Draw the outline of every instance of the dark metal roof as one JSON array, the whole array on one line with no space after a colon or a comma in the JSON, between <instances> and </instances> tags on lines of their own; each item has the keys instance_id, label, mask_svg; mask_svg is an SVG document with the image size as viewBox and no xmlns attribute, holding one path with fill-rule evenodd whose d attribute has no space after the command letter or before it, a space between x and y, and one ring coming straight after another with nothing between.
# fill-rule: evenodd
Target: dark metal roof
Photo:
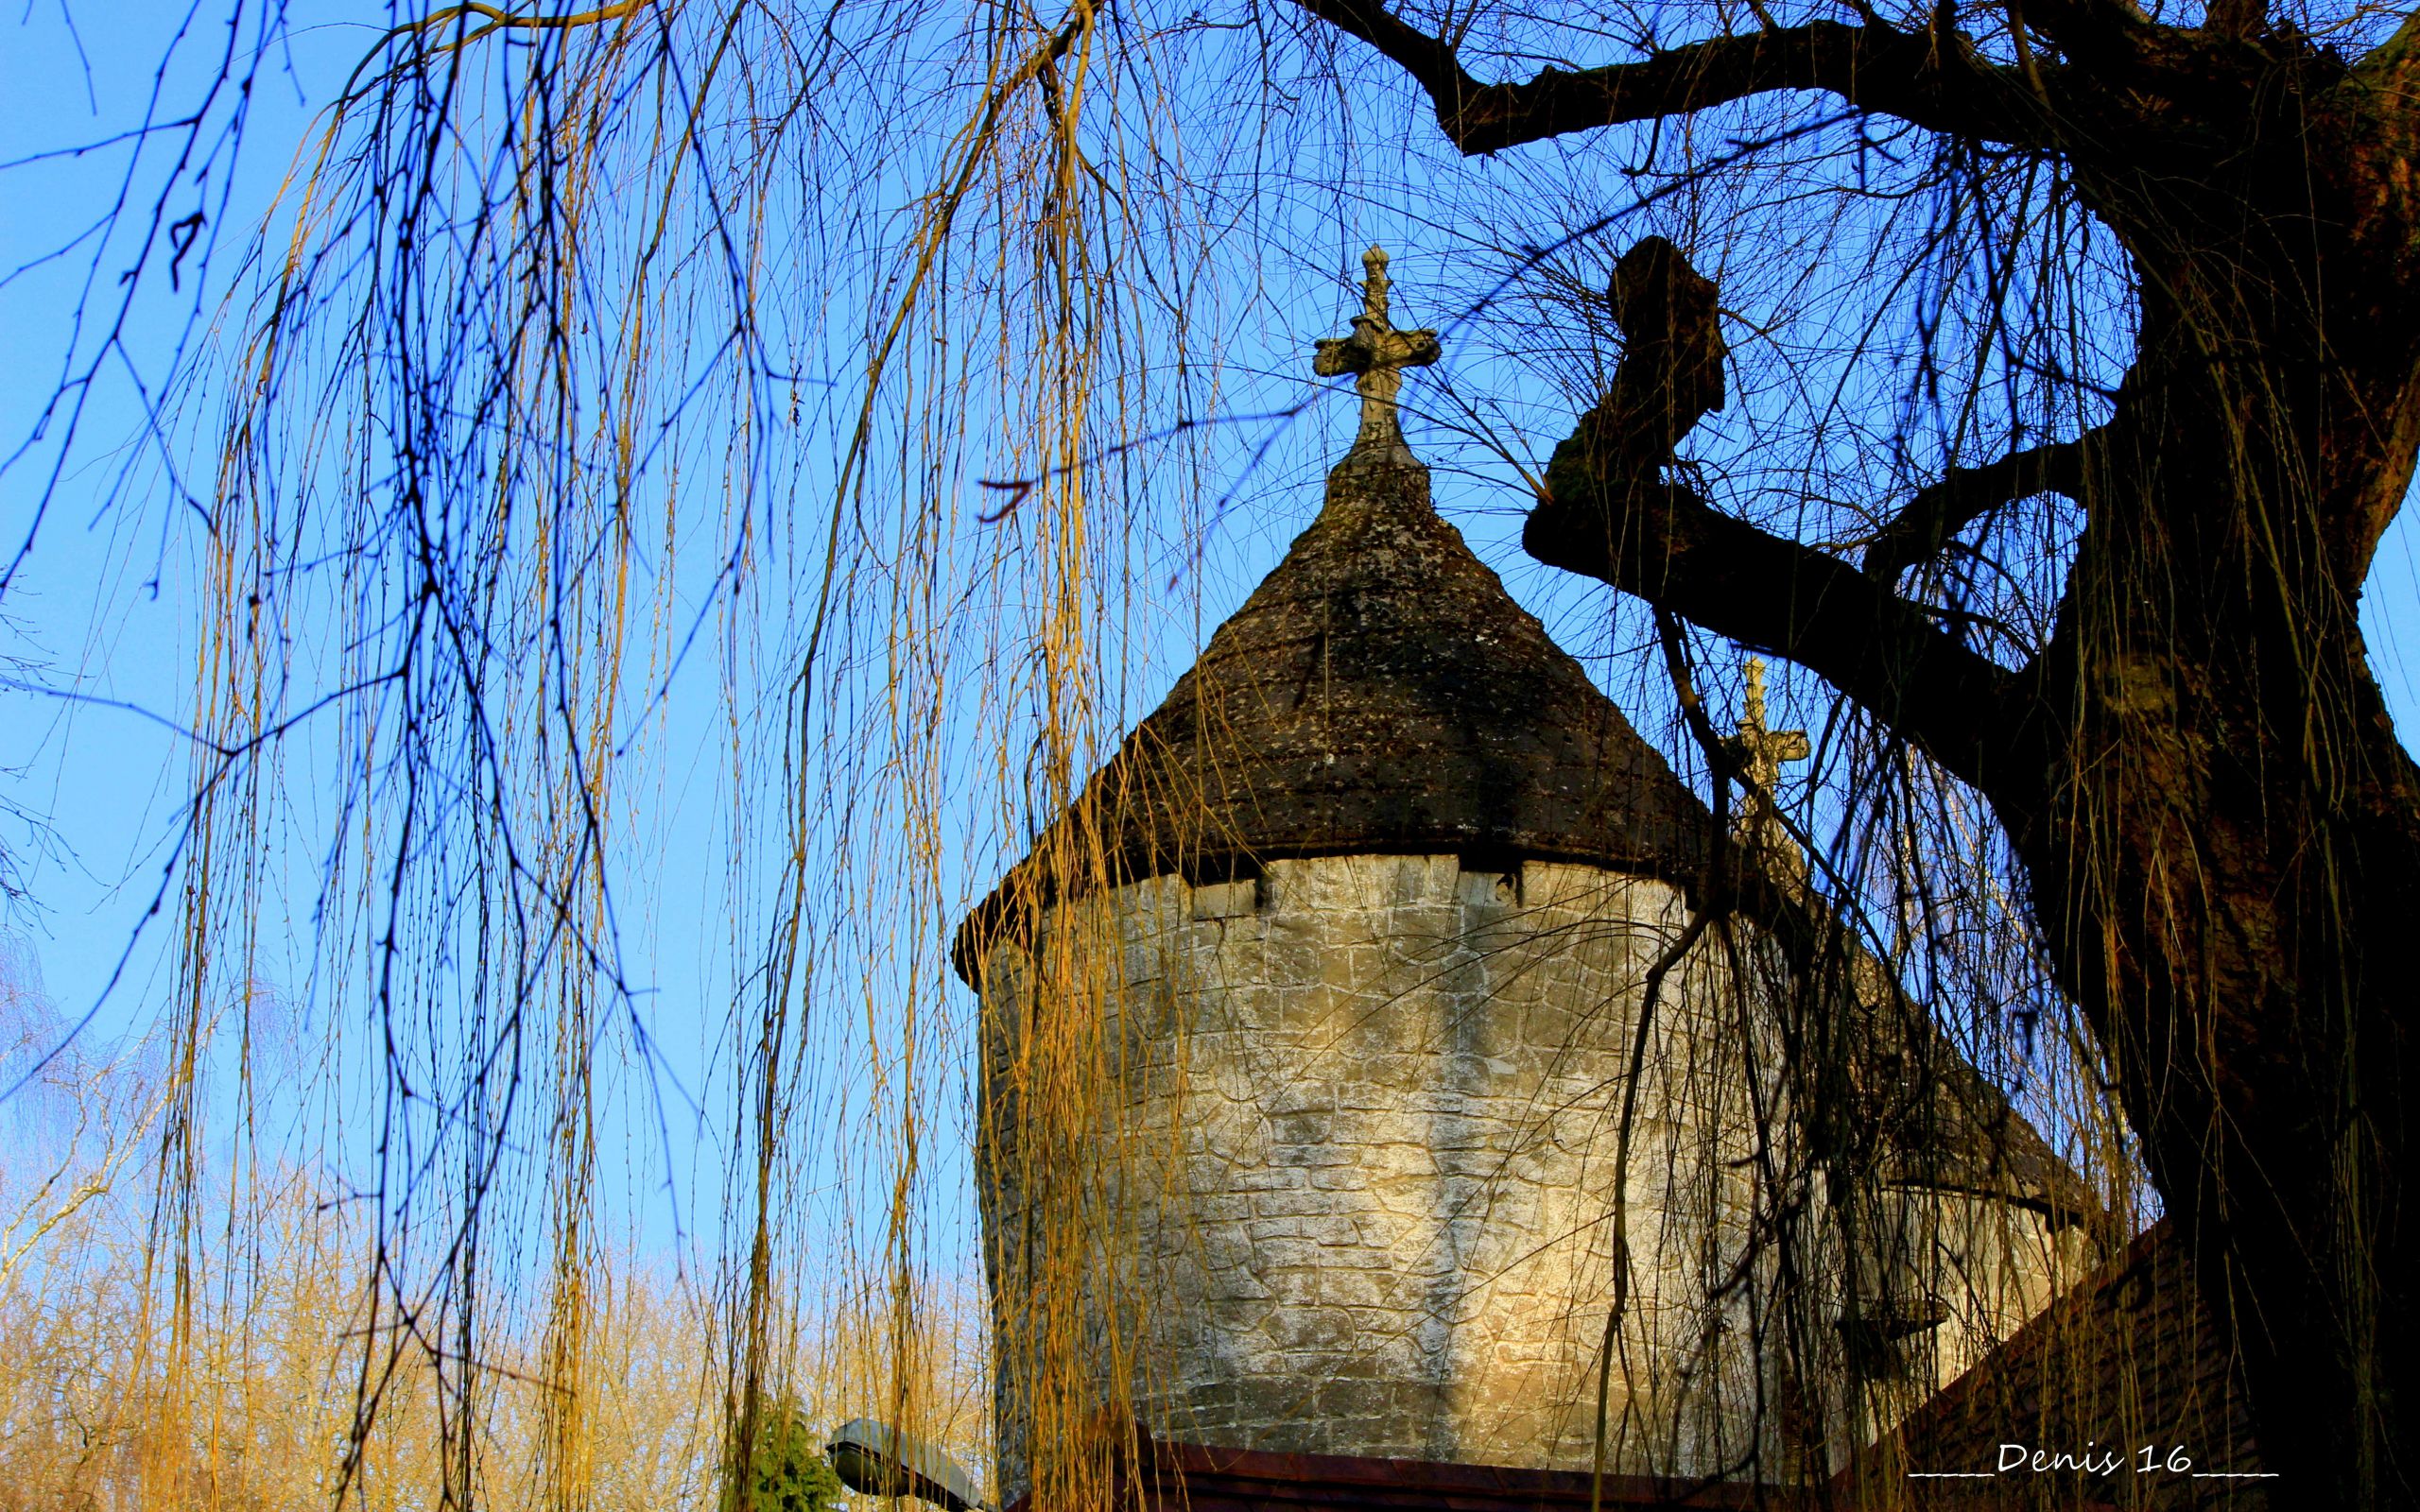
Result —
<instances>
[{"instance_id":1,"label":"dark metal roof","mask_svg":"<svg viewBox=\"0 0 2420 1512\"><path fill-rule=\"evenodd\" d=\"M1323 510L1147 718L975 918L1019 902L1030 906L1109 878L1232 873L1240 863L1322 853L1456 853L1567 858L1690 883L1703 871L1711 826L1706 809L1430 505L1427 469L1398 451L1394 458L1350 457L1329 476Z\"/></svg>"}]
</instances>

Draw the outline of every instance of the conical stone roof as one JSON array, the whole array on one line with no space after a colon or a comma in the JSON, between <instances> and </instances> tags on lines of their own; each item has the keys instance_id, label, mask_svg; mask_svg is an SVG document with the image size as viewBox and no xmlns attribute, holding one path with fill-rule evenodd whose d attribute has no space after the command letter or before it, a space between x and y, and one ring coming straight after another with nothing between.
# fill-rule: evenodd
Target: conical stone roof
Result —
<instances>
[{"instance_id":1,"label":"conical stone roof","mask_svg":"<svg viewBox=\"0 0 2420 1512\"><path fill-rule=\"evenodd\" d=\"M1426 468L1405 458L1336 470L1321 514L1095 782L1096 800L1119 815L1117 852L1130 867L1163 868L1169 858L1360 852L1473 852L1563 857L1690 880L1704 868L1708 816L1693 794L1431 507Z\"/></svg>"},{"instance_id":2,"label":"conical stone roof","mask_svg":"<svg viewBox=\"0 0 2420 1512\"><path fill-rule=\"evenodd\" d=\"M1688 883L1703 872L1711 821L1702 803L1431 506L1427 470L1395 444L1354 451L1330 475L1323 510L1150 714L970 922L997 917L1016 900L1034 905L1103 876L1122 882L1166 873L1227 877L1273 858L1352 853L1451 853L1565 858Z\"/></svg>"},{"instance_id":3,"label":"conical stone roof","mask_svg":"<svg viewBox=\"0 0 2420 1512\"><path fill-rule=\"evenodd\" d=\"M1432 507L1427 469L1405 446L1395 411L1402 369L1438 360L1437 333L1392 328L1385 252L1365 254L1364 306L1347 337L1318 342L1315 372L1356 375L1362 411L1356 444L1329 475L1323 509L1181 679L962 928L957 953L961 974L971 971L982 934L1028 923L1040 907L1104 879L1115 885L1173 871L1197 878L1236 876L1269 859L1327 854L1457 853L1504 860L1530 855L1582 861L1686 883L1703 873L1711 836L1711 816L1657 754Z\"/></svg>"}]
</instances>

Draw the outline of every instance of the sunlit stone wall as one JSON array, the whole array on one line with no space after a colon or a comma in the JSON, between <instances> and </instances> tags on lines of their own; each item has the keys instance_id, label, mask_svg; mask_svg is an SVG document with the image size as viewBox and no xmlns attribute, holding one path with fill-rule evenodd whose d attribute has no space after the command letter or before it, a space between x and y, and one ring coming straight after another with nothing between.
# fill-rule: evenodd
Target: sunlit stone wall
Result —
<instances>
[{"instance_id":1,"label":"sunlit stone wall","mask_svg":"<svg viewBox=\"0 0 2420 1512\"><path fill-rule=\"evenodd\" d=\"M1619 1111L1648 971L1686 924L1685 901L1664 883L1533 860L1512 871L1466 869L1451 855L1276 861L1258 878L1198 887L1164 877L1050 916L1032 949L1002 948L987 962L986 1175L1002 1352L1003 1468L1022 1485L1023 1422L1063 1420L1089 1400L1130 1402L1155 1435L1268 1449L1584 1469L1595 1453L1596 1362L1613 1293L1612 1226ZM1609 1410L1616 1467L1702 1473L1741 1457L1757 1399L1747 1321L1764 1278L1747 1260L1754 1119L1740 1054L1752 1025L1711 936L1668 972L1650 1031L1629 1167L1632 1289Z\"/></svg>"}]
</instances>

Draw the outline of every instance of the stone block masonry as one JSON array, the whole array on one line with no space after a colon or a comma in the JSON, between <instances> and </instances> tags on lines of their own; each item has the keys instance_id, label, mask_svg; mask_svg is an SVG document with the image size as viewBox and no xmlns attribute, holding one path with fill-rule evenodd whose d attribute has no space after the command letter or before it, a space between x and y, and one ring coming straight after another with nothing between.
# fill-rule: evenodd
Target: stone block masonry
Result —
<instances>
[{"instance_id":1,"label":"stone block masonry","mask_svg":"<svg viewBox=\"0 0 2420 1512\"><path fill-rule=\"evenodd\" d=\"M1003 1334L1003 1422L1037 1389L1055 1351L1014 1298L1080 1293L1085 1346L1069 1351L1101 1400L1132 1400L1153 1434L1258 1448L1573 1468L1594 1458L1596 1359L1610 1297L1616 1118L1648 967L1685 925L1685 902L1665 883L1549 861L1469 872L1450 854L1276 860L1256 883L1198 887L1163 876L1046 915L1035 946L1002 945L986 965L986 1160ZM1633 1318L1611 1413L1617 1466L1701 1474L1747 1452L1755 1393L1695 1389L1754 1370L1744 1324L1756 1286L1715 1299L1718 1280L1754 1269L1738 988L1720 953L1703 947L1671 974L1652 1029L1628 1177ZM1084 1144L1096 1165L1080 1175L1030 1160L1032 1091L1069 1015L1097 1015L1101 1029L1086 1048L1099 1079L1062 1143Z\"/></svg>"}]
</instances>

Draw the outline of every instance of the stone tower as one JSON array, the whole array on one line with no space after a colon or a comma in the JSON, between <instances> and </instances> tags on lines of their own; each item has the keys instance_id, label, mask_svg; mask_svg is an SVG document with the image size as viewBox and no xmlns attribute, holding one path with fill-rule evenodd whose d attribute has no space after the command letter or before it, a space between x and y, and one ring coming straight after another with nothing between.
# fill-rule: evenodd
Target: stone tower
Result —
<instances>
[{"instance_id":1,"label":"stone tower","mask_svg":"<svg viewBox=\"0 0 2420 1512\"><path fill-rule=\"evenodd\" d=\"M1431 507L1427 470L1405 447L1392 403L1401 366L1435 360L1435 333L1394 331L1379 251L1352 336L1321 344L1318 371L1358 375L1362 426L1311 524L1177 684L959 931L958 967L983 1000L980 1177L996 1330L1002 1492L1021 1495L1043 1448L1104 1405L1129 1406L1150 1435L1239 1448L1585 1469L1598 1451L1599 1359L1615 1297L1623 1301L1604 1407L1610 1468L1695 1476L1785 1458L1759 1338L1776 1271L1760 1172L1812 1169L1823 1154L1770 1092L1783 1057L1767 1000L1789 989L1785 949L1691 930L1691 898L1721 836L1703 804ZM1984 1206L2046 1202L2038 1151L2012 1170L1934 1159L1893 1190L1964 1191ZM1908 1321L1865 1291L1891 1341L1971 1320L1955 1307Z\"/></svg>"}]
</instances>

